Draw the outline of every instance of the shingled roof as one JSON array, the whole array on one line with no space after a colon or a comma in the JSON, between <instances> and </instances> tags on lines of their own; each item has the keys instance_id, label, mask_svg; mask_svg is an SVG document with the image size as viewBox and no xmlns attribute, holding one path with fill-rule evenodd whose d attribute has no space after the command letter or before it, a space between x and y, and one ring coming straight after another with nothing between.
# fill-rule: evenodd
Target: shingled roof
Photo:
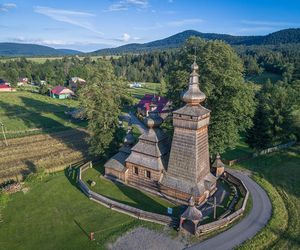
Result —
<instances>
[{"instance_id":1,"label":"shingled roof","mask_svg":"<svg viewBox=\"0 0 300 250\"><path fill-rule=\"evenodd\" d=\"M192 221L194 221L196 222L201 220L203 216L202 217L202 212L195 207L195 205L193 197L191 197L189 201L189 205L186 210L185 210L181 216L181 218Z\"/></svg>"},{"instance_id":2,"label":"shingled roof","mask_svg":"<svg viewBox=\"0 0 300 250\"><path fill-rule=\"evenodd\" d=\"M130 126L124 139L124 145L120 148L118 153L117 153L107 161L104 165L105 168L110 168L118 171L123 172L126 170L125 166L125 162L131 152L131 148L135 140L135 139L132 133L132 129Z\"/></svg>"},{"instance_id":3,"label":"shingled roof","mask_svg":"<svg viewBox=\"0 0 300 250\"><path fill-rule=\"evenodd\" d=\"M146 131L139 137L138 143L133 147L129 156L126 161L137 165L141 165L155 170L162 170L166 168L166 164L168 159L169 147L168 138L164 132L159 127L163 120L159 116L157 110L149 112L149 117L145 118L145 122L150 129Z\"/></svg>"}]
</instances>

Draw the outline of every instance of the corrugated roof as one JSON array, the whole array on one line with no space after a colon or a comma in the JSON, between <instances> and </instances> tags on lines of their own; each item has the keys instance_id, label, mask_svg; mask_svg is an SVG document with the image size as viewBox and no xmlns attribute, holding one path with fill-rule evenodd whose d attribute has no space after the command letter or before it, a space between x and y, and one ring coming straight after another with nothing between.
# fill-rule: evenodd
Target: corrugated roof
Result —
<instances>
[{"instance_id":1,"label":"corrugated roof","mask_svg":"<svg viewBox=\"0 0 300 250\"><path fill-rule=\"evenodd\" d=\"M74 92L71 90L63 86L59 86L61 85L57 86L51 90L52 93L57 95L64 94L69 94L74 95Z\"/></svg>"}]
</instances>

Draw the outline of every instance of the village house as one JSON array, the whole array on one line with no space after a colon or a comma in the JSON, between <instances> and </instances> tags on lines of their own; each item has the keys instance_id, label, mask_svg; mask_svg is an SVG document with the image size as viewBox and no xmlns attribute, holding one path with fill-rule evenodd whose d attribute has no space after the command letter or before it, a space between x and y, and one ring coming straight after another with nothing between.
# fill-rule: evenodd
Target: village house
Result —
<instances>
[{"instance_id":1,"label":"village house","mask_svg":"<svg viewBox=\"0 0 300 250\"><path fill-rule=\"evenodd\" d=\"M170 114L171 110L171 104L172 104L167 98L153 94L145 94L142 99L141 99L137 105L137 112L140 116L144 117L148 116L150 110L151 104L155 104L154 108L157 109L158 112L160 116L164 119Z\"/></svg>"},{"instance_id":2,"label":"village house","mask_svg":"<svg viewBox=\"0 0 300 250\"><path fill-rule=\"evenodd\" d=\"M131 88L141 88L143 84L144 83L135 82L134 83L130 83L129 86Z\"/></svg>"},{"instance_id":3,"label":"village house","mask_svg":"<svg viewBox=\"0 0 300 250\"><path fill-rule=\"evenodd\" d=\"M65 99L69 98L74 95L74 92L71 90L63 86L57 86L51 90L50 93L50 97L57 99Z\"/></svg>"},{"instance_id":4,"label":"village house","mask_svg":"<svg viewBox=\"0 0 300 250\"><path fill-rule=\"evenodd\" d=\"M25 77L21 77L18 79L17 86L23 86L28 84L28 78Z\"/></svg>"},{"instance_id":5,"label":"village house","mask_svg":"<svg viewBox=\"0 0 300 250\"><path fill-rule=\"evenodd\" d=\"M0 92L12 92L16 91L16 89L11 87L10 83L7 81L3 79L0 79Z\"/></svg>"},{"instance_id":6,"label":"village house","mask_svg":"<svg viewBox=\"0 0 300 250\"><path fill-rule=\"evenodd\" d=\"M194 61L192 68L188 89L183 96L183 100L187 105L173 112L173 120L174 132L171 147L167 136L160 127L163 121L159 114L159 110L154 101L149 104L148 115L145 119L145 123L149 129L144 132L139 138L137 143L131 149L126 160L125 155L118 162L112 175L112 166L116 159L120 159L120 157L113 156L105 165L105 173L130 185L149 191L159 192L172 199L186 203L193 196L197 204L203 202L216 191L216 178L210 171L208 136L208 127L210 115L210 111L202 106L201 104L206 98L205 94L199 90L199 75L197 74L198 66Z\"/></svg>"},{"instance_id":7,"label":"village house","mask_svg":"<svg viewBox=\"0 0 300 250\"><path fill-rule=\"evenodd\" d=\"M87 82L83 79L78 77L72 77L69 81L69 88L74 92L76 92L80 86L84 85Z\"/></svg>"}]
</instances>

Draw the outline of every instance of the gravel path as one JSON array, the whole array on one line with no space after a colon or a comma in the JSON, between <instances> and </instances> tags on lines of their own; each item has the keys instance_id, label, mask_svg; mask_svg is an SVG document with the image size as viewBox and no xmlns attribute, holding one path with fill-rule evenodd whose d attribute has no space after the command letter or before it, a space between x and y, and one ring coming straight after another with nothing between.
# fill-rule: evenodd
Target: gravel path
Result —
<instances>
[{"instance_id":1,"label":"gravel path","mask_svg":"<svg viewBox=\"0 0 300 250\"><path fill-rule=\"evenodd\" d=\"M163 233L150 230L143 227L139 227L131 231L130 231L123 236L118 239L115 243L108 246L108 249L115 250L170 250L168 249L175 250L180 250L184 248L185 244L178 240L173 239Z\"/></svg>"}]
</instances>

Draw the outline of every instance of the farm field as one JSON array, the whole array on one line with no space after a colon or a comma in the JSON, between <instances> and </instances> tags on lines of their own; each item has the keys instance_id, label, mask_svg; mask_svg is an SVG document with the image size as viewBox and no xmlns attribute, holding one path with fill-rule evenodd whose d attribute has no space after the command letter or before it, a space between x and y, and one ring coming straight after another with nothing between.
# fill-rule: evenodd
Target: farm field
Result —
<instances>
[{"instance_id":1,"label":"farm field","mask_svg":"<svg viewBox=\"0 0 300 250\"><path fill-rule=\"evenodd\" d=\"M42 181L27 184L30 189L26 194L19 192L10 196L10 200L6 208L3 212L3 217L4 221L0 224L0 243L1 249L12 250L49 249L62 249L66 250L87 249L106 249L106 243L112 241L119 235L136 226L142 225L153 228L162 228L161 226L139 221L129 216L114 211L89 200L83 193L79 191L75 185L74 179L68 179L62 171L46 178ZM95 232L95 241L89 241L89 234L91 231Z\"/></svg>"},{"instance_id":2,"label":"farm field","mask_svg":"<svg viewBox=\"0 0 300 250\"><path fill-rule=\"evenodd\" d=\"M139 99L140 99L146 94L154 94L152 93L158 94L159 89L160 87L160 83L146 83L140 88L129 88L129 91L133 97L135 97L137 103Z\"/></svg>"},{"instance_id":3,"label":"farm field","mask_svg":"<svg viewBox=\"0 0 300 250\"><path fill-rule=\"evenodd\" d=\"M70 164L88 158L88 146L84 139L87 135L85 131L76 129L69 130L47 134L42 134L10 139L8 141L9 147L4 147L1 143L0 160L0 183L5 180L12 179L21 178L31 172L36 172L42 169L49 170L47 171L61 170Z\"/></svg>"},{"instance_id":4,"label":"farm field","mask_svg":"<svg viewBox=\"0 0 300 250\"><path fill-rule=\"evenodd\" d=\"M61 100L53 99L48 96L38 94L24 91L9 93L0 93L0 121L3 122L6 128L8 137L13 137L20 132L28 130L39 130L49 132L56 131L85 126L85 122L81 121L74 121L67 115L63 112L76 107L79 103L75 100Z\"/></svg>"},{"instance_id":5,"label":"farm field","mask_svg":"<svg viewBox=\"0 0 300 250\"><path fill-rule=\"evenodd\" d=\"M26 57L27 60L38 63L43 63L47 61L48 60L52 61L53 60L60 60L64 57L62 56L51 56L47 57ZM5 62L9 60L17 60L21 58L19 57L15 57L11 58L0 58L0 61ZM103 56L91 56L89 57L93 60L97 60L99 58L103 58ZM105 56L106 59L110 59L111 57L116 58L120 57L115 55L113 56ZM86 57L84 56L78 56L79 59L82 60ZM71 55L69 56L65 56L68 57L72 57Z\"/></svg>"}]
</instances>

